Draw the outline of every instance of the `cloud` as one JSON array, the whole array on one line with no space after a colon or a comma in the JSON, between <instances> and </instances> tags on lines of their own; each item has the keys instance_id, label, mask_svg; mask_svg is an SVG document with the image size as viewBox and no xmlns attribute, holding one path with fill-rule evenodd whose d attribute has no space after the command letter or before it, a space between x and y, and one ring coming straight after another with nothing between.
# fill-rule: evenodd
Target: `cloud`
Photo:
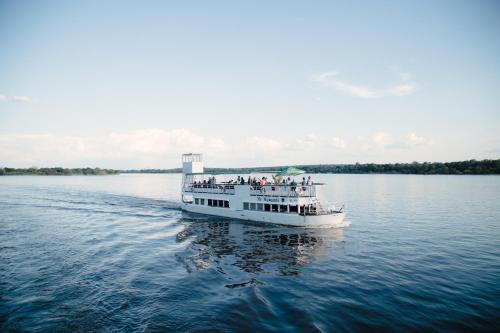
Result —
<instances>
[{"instance_id":1,"label":"cloud","mask_svg":"<svg viewBox=\"0 0 500 333\"><path fill-rule=\"evenodd\" d=\"M87 151L88 146L82 138L70 136L57 136L52 134L42 133L36 133L32 134L0 134L0 161L5 164L16 166L30 166L44 164L53 166L69 160L77 159L81 156L87 158L91 157Z\"/></svg>"},{"instance_id":2,"label":"cloud","mask_svg":"<svg viewBox=\"0 0 500 333\"><path fill-rule=\"evenodd\" d=\"M299 150L310 149L308 150L314 149L322 143L322 139L317 136L318 135L312 134L308 134L304 136L296 138L294 143L292 146L293 149Z\"/></svg>"},{"instance_id":3,"label":"cloud","mask_svg":"<svg viewBox=\"0 0 500 333\"><path fill-rule=\"evenodd\" d=\"M283 144L276 140L269 138L254 136L250 138L246 142L249 147L247 148L253 149L269 151L278 150L288 149L288 147L284 144Z\"/></svg>"},{"instance_id":4,"label":"cloud","mask_svg":"<svg viewBox=\"0 0 500 333\"><path fill-rule=\"evenodd\" d=\"M31 99L27 96L13 96L9 99L13 102L18 103L30 103L31 101Z\"/></svg>"},{"instance_id":5,"label":"cloud","mask_svg":"<svg viewBox=\"0 0 500 333\"><path fill-rule=\"evenodd\" d=\"M201 152L211 154L216 154L225 149L225 144L221 139L205 137L186 129L163 130L155 128L124 132L118 132L99 137L85 137L58 135L47 133L21 134L0 134L0 161L8 165L29 167L34 165L43 166L70 165L79 166L92 164L101 166L126 167L158 167L164 165L166 160L177 160L182 153L191 152Z\"/></svg>"},{"instance_id":6,"label":"cloud","mask_svg":"<svg viewBox=\"0 0 500 333\"><path fill-rule=\"evenodd\" d=\"M343 149L346 147L345 141L343 139L336 137L335 137L331 139L331 145L336 148Z\"/></svg>"},{"instance_id":7,"label":"cloud","mask_svg":"<svg viewBox=\"0 0 500 333\"><path fill-rule=\"evenodd\" d=\"M320 74L314 75L312 78L313 81L319 82L326 83L333 79L334 77L338 75L338 72L334 71L328 71L330 72L325 72Z\"/></svg>"},{"instance_id":8,"label":"cloud","mask_svg":"<svg viewBox=\"0 0 500 333\"><path fill-rule=\"evenodd\" d=\"M434 144L434 140L430 138L419 136L413 132L400 136L395 136L389 133L384 131L379 131L368 137L364 137L362 136L358 137L358 147L360 147L362 151L368 152L369 151L379 151L386 149L392 150L395 149L410 149L425 146L429 146Z\"/></svg>"},{"instance_id":9,"label":"cloud","mask_svg":"<svg viewBox=\"0 0 500 333\"><path fill-rule=\"evenodd\" d=\"M4 102L9 101L16 103L31 103L31 98L27 96L14 96L10 97L10 98L4 95L0 95L0 102Z\"/></svg>"},{"instance_id":10,"label":"cloud","mask_svg":"<svg viewBox=\"0 0 500 333\"><path fill-rule=\"evenodd\" d=\"M418 136L414 133L410 133L406 136L406 140L412 144L415 145L430 145L434 144L434 141L431 139Z\"/></svg>"},{"instance_id":11,"label":"cloud","mask_svg":"<svg viewBox=\"0 0 500 333\"><path fill-rule=\"evenodd\" d=\"M377 92L373 91L366 87L353 85L341 81L335 80L334 79L333 84L337 91L349 95L361 98L375 98L380 97Z\"/></svg>"},{"instance_id":12,"label":"cloud","mask_svg":"<svg viewBox=\"0 0 500 333\"><path fill-rule=\"evenodd\" d=\"M132 154L136 154L149 157L176 157L185 152L192 152L203 151L209 153L219 151L225 148L224 142L218 138L209 138L195 133L187 129L182 129L165 130L154 128L126 132L112 133L104 139L105 144L112 148L123 156L129 157Z\"/></svg>"},{"instance_id":13,"label":"cloud","mask_svg":"<svg viewBox=\"0 0 500 333\"><path fill-rule=\"evenodd\" d=\"M411 73L400 73L402 83L383 89L373 89L367 86L348 83L337 78L339 72L331 71L315 75L311 79L312 81L317 82L325 86L334 88L336 90L344 94L365 99L369 99L396 96L404 96L413 93L416 89L416 84L408 81L412 79Z\"/></svg>"},{"instance_id":14,"label":"cloud","mask_svg":"<svg viewBox=\"0 0 500 333\"><path fill-rule=\"evenodd\" d=\"M380 94L379 93L379 97L388 96L403 96L408 95L414 92L415 90L415 85L410 83L408 84L402 84L394 86L390 88L389 88Z\"/></svg>"},{"instance_id":15,"label":"cloud","mask_svg":"<svg viewBox=\"0 0 500 333\"><path fill-rule=\"evenodd\" d=\"M113 168L162 168L179 167L181 154L189 152L204 152L208 166L280 165L284 164L325 163L332 163L360 161L380 161L388 156L398 159L406 154L409 160L414 160L416 155L429 153L427 147L435 143L432 139L418 134L412 131L404 135L397 136L385 131L380 131L353 141L345 141L342 137L331 135L304 134L296 137L294 132L285 137L253 136L236 141L226 142L219 137L203 134L184 128L171 129L148 128L129 131L121 131L98 136L83 136L48 133L0 133L0 166L26 167L37 166L57 166L70 167L95 166Z\"/></svg>"},{"instance_id":16,"label":"cloud","mask_svg":"<svg viewBox=\"0 0 500 333\"><path fill-rule=\"evenodd\" d=\"M253 157L256 163L273 160L277 163L282 159L287 161L297 159L301 160L315 156L325 156L334 149L343 149L346 145L345 141L338 137L321 137L314 134L308 134L294 138L280 140L275 138L258 136L252 136L241 142L233 142L226 144L221 138L205 136L183 128L167 130L156 128L110 133L106 135L89 137L81 136L62 135L50 133L0 134L0 162L5 166L23 167L38 166L94 166L118 168L142 168L175 167L181 154L188 152L201 152L210 156L211 163L222 165L228 164L228 156L230 161L239 159L248 161L249 157Z\"/></svg>"},{"instance_id":17,"label":"cloud","mask_svg":"<svg viewBox=\"0 0 500 333\"><path fill-rule=\"evenodd\" d=\"M248 139L247 140L245 149L264 151L270 152L275 151L287 152L310 151L333 148L341 149L345 148L345 141L342 139L337 137L329 138L320 137L314 134L308 134L286 142L282 142L271 138L254 136Z\"/></svg>"},{"instance_id":18,"label":"cloud","mask_svg":"<svg viewBox=\"0 0 500 333\"><path fill-rule=\"evenodd\" d=\"M390 140L391 136L389 133L385 132L376 132L372 137L373 142L374 142L377 144L382 144L386 142L388 140Z\"/></svg>"}]
</instances>

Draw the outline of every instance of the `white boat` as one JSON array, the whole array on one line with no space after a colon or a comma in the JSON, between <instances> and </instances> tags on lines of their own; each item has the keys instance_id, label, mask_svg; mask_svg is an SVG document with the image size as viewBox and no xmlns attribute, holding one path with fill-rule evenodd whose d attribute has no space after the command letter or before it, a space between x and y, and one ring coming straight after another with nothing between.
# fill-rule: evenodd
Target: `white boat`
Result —
<instances>
[{"instance_id":1,"label":"white boat","mask_svg":"<svg viewBox=\"0 0 500 333\"><path fill-rule=\"evenodd\" d=\"M325 204L323 193L324 184L316 183L307 185L297 184L250 184L244 180L239 183L229 182L216 182L214 176L205 173L201 154L190 154L182 154L183 169L182 190L182 201L181 208L186 211L191 212L252 221L303 227L342 227L347 225L343 208L339 209Z\"/></svg>"}]
</instances>

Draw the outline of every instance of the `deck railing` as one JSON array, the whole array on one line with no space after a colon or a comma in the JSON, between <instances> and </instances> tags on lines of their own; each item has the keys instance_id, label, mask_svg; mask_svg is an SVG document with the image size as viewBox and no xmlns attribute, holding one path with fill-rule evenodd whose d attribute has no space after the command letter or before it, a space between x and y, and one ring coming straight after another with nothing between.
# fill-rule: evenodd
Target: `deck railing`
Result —
<instances>
[{"instance_id":1,"label":"deck railing","mask_svg":"<svg viewBox=\"0 0 500 333\"><path fill-rule=\"evenodd\" d=\"M245 186L250 188L250 195L253 196L286 197L316 197L316 185L320 185L322 184L306 185L276 185L274 184L264 185L232 184L222 183L215 184L186 184L184 187L184 192L221 194L228 194L232 195L235 194L235 186Z\"/></svg>"},{"instance_id":2,"label":"deck railing","mask_svg":"<svg viewBox=\"0 0 500 333\"><path fill-rule=\"evenodd\" d=\"M316 197L316 189L315 185L259 185L257 186L251 186L250 191L251 196L260 196L283 197Z\"/></svg>"},{"instance_id":3,"label":"deck railing","mask_svg":"<svg viewBox=\"0 0 500 333\"><path fill-rule=\"evenodd\" d=\"M224 184L188 184L184 187L186 192L200 193L223 194L227 194L234 195L235 192L234 185Z\"/></svg>"}]
</instances>

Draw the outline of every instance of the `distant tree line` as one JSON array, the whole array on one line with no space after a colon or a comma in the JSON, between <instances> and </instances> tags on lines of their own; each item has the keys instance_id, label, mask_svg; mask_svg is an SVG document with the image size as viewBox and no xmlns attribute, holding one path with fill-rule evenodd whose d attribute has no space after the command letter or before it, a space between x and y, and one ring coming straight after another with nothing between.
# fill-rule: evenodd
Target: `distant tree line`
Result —
<instances>
[{"instance_id":1,"label":"distant tree line","mask_svg":"<svg viewBox=\"0 0 500 333\"><path fill-rule=\"evenodd\" d=\"M437 174L462 174L466 175L493 174L500 174L500 159L494 160L472 160L456 162L424 162L402 163L380 164L368 163L362 164L358 163L354 164L332 164L310 165L295 165L307 173L327 173L350 174L424 174L428 175ZM247 174L253 172L264 172L277 171L285 166L274 166L272 167L232 168L206 168L204 172L216 174ZM131 170L125 170L119 171L125 173L182 173L182 168L176 168L172 169L153 169Z\"/></svg>"},{"instance_id":2,"label":"distant tree line","mask_svg":"<svg viewBox=\"0 0 500 333\"><path fill-rule=\"evenodd\" d=\"M375 164L371 163L365 164L355 163L357 164L335 165L319 165L297 166L309 173L336 173L359 174L371 174L375 173L382 174L424 174L428 175L437 174L454 174L458 175L463 174L500 174L500 159L496 160L482 160L480 161L474 160L455 162L447 162L443 163L437 162L422 162L386 164Z\"/></svg>"},{"instance_id":3,"label":"distant tree line","mask_svg":"<svg viewBox=\"0 0 500 333\"><path fill-rule=\"evenodd\" d=\"M119 170L120 173L156 173L169 173L167 174L176 173L182 173L182 168L175 168L171 169L135 169ZM204 171L208 172L206 167Z\"/></svg>"},{"instance_id":4,"label":"distant tree line","mask_svg":"<svg viewBox=\"0 0 500 333\"><path fill-rule=\"evenodd\" d=\"M500 174L500 159L494 160L473 160L457 162L448 162L444 163L436 162L424 162L381 164L368 163L366 164L332 164L310 165L295 165L307 173L326 173L349 174L422 174L429 175L436 174L477 175ZM0 175L110 175L124 173L182 173L182 168L166 169L114 170L110 169L90 168L74 168L70 169L57 167L55 168L37 168L19 169L18 168L0 168ZM275 166L271 167L233 168L206 168L204 172L215 174L247 174L253 172L270 172L280 170L284 166Z\"/></svg>"},{"instance_id":5,"label":"distant tree line","mask_svg":"<svg viewBox=\"0 0 500 333\"><path fill-rule=\"evenodd\" d=\"M15 168L10 168L6 167L4 168L0 168L0 176L5 175L104 175L119 174L119 172L115 170L108 169L94 168L63 168L59 167L49 168L27 168L23 169Z\"/></svg>"}]
</instances>

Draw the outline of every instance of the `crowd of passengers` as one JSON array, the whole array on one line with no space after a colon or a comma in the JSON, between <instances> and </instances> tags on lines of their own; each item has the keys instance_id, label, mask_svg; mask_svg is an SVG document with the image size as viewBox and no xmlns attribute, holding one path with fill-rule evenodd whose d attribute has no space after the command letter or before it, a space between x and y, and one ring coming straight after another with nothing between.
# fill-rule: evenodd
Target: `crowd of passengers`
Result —
<instances>
[{"instance_id":1,"label":"crowd of passengers","mask_svg":"<svg viewBox=\"0 0 500 333\"><path fill-rule=\"evenodd\" d=\"M247 181L245 181L244 177L238 176L236 180L231 180L225 183L231 185L243 185L247 184L256 187L256 186L271 185L288 185L293 187L298 185L303 186L309 185L313 185L313 182L311 176L308 176L308 178L303 177L299 185L294 179L289 178L291 177L280 179L282 180L271 181L265 176L259 179L254 177L252 178L249 176ZM193 182L194 187L211 187L217 185L216 178L213 176L208 178L208 180L198 181Z\"/></svg>"}]
</instances>

